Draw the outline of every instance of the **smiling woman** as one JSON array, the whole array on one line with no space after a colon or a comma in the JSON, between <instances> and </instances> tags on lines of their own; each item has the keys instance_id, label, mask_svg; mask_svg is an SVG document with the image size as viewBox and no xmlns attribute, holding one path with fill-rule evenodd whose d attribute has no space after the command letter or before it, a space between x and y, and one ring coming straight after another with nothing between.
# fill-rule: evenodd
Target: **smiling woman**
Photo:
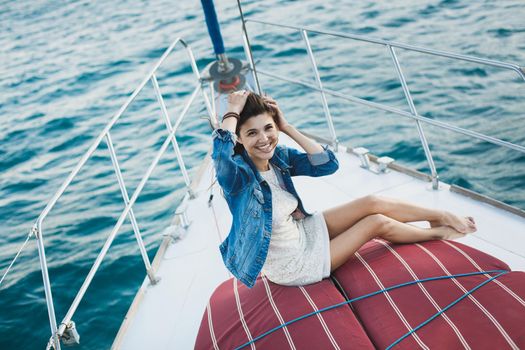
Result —
<instances>
[{"instance_id":1,"label":"smiling woman","mask_svg":"<svg viewBox=\"0 0 525 350\"><path fill-rule=\"evenodd\" d=\"M291 286L311 284L320 281L350 258L363 244L377 237L396 243L407 243L438 239L449 239L476 231L476 226L472 217L459 217L451 213L417 206L396 199L369 195L319 213L310 214L306 212L290 178L299 175L318 177L331 174L338 169L338 161L332 151L305 136L288 123L275 100L246 91L238 91L228 95L228 111L223 118L222 127L213 132L213 158L218 180L223 190L233 217L230 233L220 246L223 261L232 274L249 287L253 287L260 271L274 283ZM279 132L284 132L301 146L307 153L279 144ZM410 225L405 222L429 220L431 228L425 229Z\"/></svg>"},{"instance_id":2,"label":"smiling woman","mask_svg":"<svg viewBox=\"0 0 525 350\"><path fill-rule=\"evenodd\" d=\"M237 278L249 287L253 287L258 274L262 271L275 283L294 285L314 283L330 275L329 235L321 213L310 214L306 212L291 180L291 176L299 175L316 176L328 175L338 170L338 162L333 152L303 135L287 122L275 100L267 96L261 96L245 91L239 91L229 95L228 111L223 118L222 128L215 130L213 157L219 183L223 189L233 217L230 233L220 248L225 265ZM279 132L283 132L293 138L307 153L279 145Z\"/></svg>"}]
</instances>

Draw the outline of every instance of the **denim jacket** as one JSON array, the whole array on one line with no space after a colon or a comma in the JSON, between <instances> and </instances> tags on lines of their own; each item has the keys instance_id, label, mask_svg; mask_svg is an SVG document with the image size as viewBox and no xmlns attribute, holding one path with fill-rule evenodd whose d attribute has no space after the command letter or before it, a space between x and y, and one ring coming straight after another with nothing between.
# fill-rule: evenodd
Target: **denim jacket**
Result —
<instances>
[{"instance_id":1,"label":"denim jacket","mask_svg":"<svg viewBox=\"0 0 525 350\"><path fill-rule=\"evenodd\" d=\"M225 265L235 277L250 288L254 287L256 279L264 264L268 251L272 229L272 201L270 187L260 174L246 152L234 156L234 148L236 135L228 130L216 129L213 133L213 149L212 156L218 181L223 190L225 198L233 217L232 224L229 234L219 247ZM338 162L334 154L327 146L323 146L324 151L316 154L309 154L278 144L270 161L276 168L279 181L298 201L298 207L294 213L294 219L312 215L305 211L301 200L294 187L291 176L303 175L316 177L332 174L338 169Z\"/></svg>"}]
</instances>

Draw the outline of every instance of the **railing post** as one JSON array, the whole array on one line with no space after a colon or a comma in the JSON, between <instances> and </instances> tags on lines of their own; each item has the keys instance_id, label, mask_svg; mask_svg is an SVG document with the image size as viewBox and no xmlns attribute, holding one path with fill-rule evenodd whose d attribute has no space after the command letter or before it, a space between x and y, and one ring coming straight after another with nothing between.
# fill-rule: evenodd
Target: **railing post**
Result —
<instances>
[{"instance_id":1,"label":"railing post","mask_svg":"<svg viewBox=\"0 0 525 350\"><path fill-rule=\"evenodd\" d=\"M217 119L218 116L215 101L215 91L213 85L214 84L208 84L210 92L211 107L211 111L210 115L213 115L214 117L213 119L209 119L211 120L212 128L215 129L220 127L220 125ZM203 94L205 94L205 92L203 89Z\"/></svg>"},{"instance_id":2,"label":"railing post","mask_svg":"<svg viewBox=\"0 0 525 350\"><path fill-rule=\"evenodd\" d=\"M41 226L41 222L37 220L37 223L33 226L32 230L37 240L37 244L41 269L43 278L44 287L46 302L48 310L48 314L52 336L54 349L56 350L60 350L60 342L57 331L57 325L55 312L54 307L48 270L42 233Z\"/></svg>"},{"instance_id":3,"label":"railing post","mask_svg":"<svg viewBox=\"0 0 525 350\"><path fill-rule=\"evenodd\" d=\"M166 106L163 99L155 74L152 74L151 81L153 85L157 99L161 108L161 111L164 118L167 129L170 135L171 142L175 152L177 158L186 184L187 190L191 199L195 198L195 194L191 188L191 181L189 177L179 148L167 110Z\"/></svg>"},{"instance_id":4,"label":"railing post","mask_svg":"<svg viewBox=\"0 0 525 350\"><path fill-rule=\"evenodd\" d=\"M262 90L260 85L256 68L252 53L248 35L246 27L246 23L240 2L241 1L237 1L240 15L242 24L243 45L245 54L248 59L251 70L256 84L257 92L260 95L262 95Z\"/></svg>"},{"instance_id":5,"label":"railing post","mask_svg":"<svg viewBox=\"0 0 525 350\"><path fill-rule=\"evenodd\" d=\"M214 128L218 128L219 127L219 123L217 119L217 115L214 113L215 109L214 100L210 103L208 96L205 92L203 86L204 84L202 80L201 83L201 89L202 94L208 114L210 118L211 123Z\"/></svg>"},{"instance_id":6,"label":"railing post","mask_svg":"<svg viewBox=\"0 0 525 350\"><path fill-rule=\"evenodd\" d=\"M418 119L416 123L421 143L424 149L425 155L431 171L432 184L432 188L435 190L439 189L439 177L436 170L435 166L427 141L422 127ZM409 90L404 76L401 69L398 59L395 53L394 48L390 45L386 45L389 50L405 95L407 101L409 105L411 112L414 116L418 115Z\"/></svg>"},{"instance_id":7,"label":"railing post","mask_svg":"<svg viewBox=\"0 0 525 350\"><path fill-rule=\"evenodd\" d=\"M321 96L322 100L325 117L328 125L334 147L337 152L338 146L338 141L333 122L332 116L331 116L326 97L320 77L317 66L309 40L307 32L304 29L300 31L303 39L304 40L312 68L317 84L320 89Z\"/></svg>"},{"instance_id":8,"label":"railing post","mask_svg":"<svg viewBox=\"0 0 525 350\"><path fill-rule=\"evenodd\" d=\"M144 262L147 274L152 285L155 285L159 280L155 277L153 272L151 266L148 255L143 242L138 224L132 208L130 208L129 215L130 219L133 229L139 248L142 257ZM129 203L129 198L128 194L115 152L113 144L109 130L106 135L106 139L112 162L121 192L126 207Z\"/></svg>"},{"instance_id":9,"label":"railing post","mask_svg":"<svg viewBox=\"0 0 525 350\"><path fill-rule=\"evenodd\" d=\"M193 72L196 78L201 84L201 90L205 104L207 110L211 120L212 124L218 126L219 125L216 116L213 112L214 108L211 104L207 96L202 87L203 83L192 51L189 45L185 41L181 39L180 42L185 47L190 63Z\"/></svg>"},{"instance_id":10,"label":"railing post","mask_svg":"<svg viewBox=\"0 0 525 350\"><path fill-rule=\"evenodd\" d=\"M247 35L243 29L243 46L245 53L245 55L248 59L250 69L256 83L256 87L258 95L262 95L262 89L261 89L255 65L252 54Z\"/></svg>"}]
</instances>

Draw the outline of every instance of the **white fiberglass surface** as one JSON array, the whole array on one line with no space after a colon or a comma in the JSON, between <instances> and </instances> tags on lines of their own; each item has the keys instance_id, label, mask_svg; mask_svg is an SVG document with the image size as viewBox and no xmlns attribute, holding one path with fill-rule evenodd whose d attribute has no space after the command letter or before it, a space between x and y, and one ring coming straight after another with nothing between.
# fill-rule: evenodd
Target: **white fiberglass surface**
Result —
<instances>
[{"instance_id":1,"label":"white fiberglass surface","mask_svg":"<svg viewBox=\"0 0 525 350\"><path fill-rule=\"evenodd\" d=\"M227 234L231 223L230 212L217 184L213 185L213 205L209 206L210 187L214 176L212 164L209 162L197 190L198 197L188 204L188 214L191 224L184 239L169 246L163 257L157 275L162 279L156 286L150 286L145 280L142 299L133 306L134 310L126 327L121 330L121 338L117 345L122 349L140 349L144 348L167 349L177 348L188 349L193 347L200 323L210 295L219 284L232 276L223 265L218 246ZM433 208L445 209L461 215L475 216L479 231L457 240L497 257L510 265L512 269L525 271L524 237L525 219L502 210L449 191L449 186L443 183L439 191L432 191L430 183L393 171L379 176L361 168L357 157L341 149L337 155L341 167L335 174L321 178L295 177L294 182L308 212L320 211L369 194L375 194L398 198L417 204ZM292 140L282 135L281 142L289 146L299 148ZM417 222L414 224L429 227L427 222Z\"/></svg>"}]
</instances>

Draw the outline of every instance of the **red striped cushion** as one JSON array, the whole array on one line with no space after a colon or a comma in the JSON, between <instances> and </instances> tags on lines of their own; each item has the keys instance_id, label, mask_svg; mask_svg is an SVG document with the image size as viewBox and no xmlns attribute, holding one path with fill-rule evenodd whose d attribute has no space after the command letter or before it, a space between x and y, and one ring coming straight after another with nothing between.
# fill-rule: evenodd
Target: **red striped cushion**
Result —
<instances>
[{"instance_id":1,"label":"red striped cushion","mask_svg":"<svg viewBox=\"0 0 525 350\"><path fill-rule=\"evenodd\" d=\"M392 349L414 349L419 348L440 349L512 349L525 348L525 272L510 272L483 286L399 343ZM380 240L367 242L352 258L333 273L333 277L350 299L405 282L437 276L491 270L510 270L505 263L480 251L455 241L436 240L413 244L393 244ZM486 274L425 282L395 289L391 291L352 303L355 312L376 347L382 350L468 291L489 278Z\"/></svg>"},{"instance_id":2,"label":"red striped cushion","mask_svg":"<svg viewBox=\"0 0 525 350\"><path fill-rule=\"evenodd\" d=\"M331 280L326 278L320 282L301 287L288 287L274 284L265 277L259 276L254 287L251 290L235 279L230 279L222 283L213 293L203 316L194 349L234 349L254 338L292 319L325 307L345 301ZM344 305L306 318L280 329L255 342L253 349L324 349L348 349L350 345L352 349L374 349L373 345L348 306ZM250 344L242 349L251 349Z\"/></svg>"}]
</instances>

